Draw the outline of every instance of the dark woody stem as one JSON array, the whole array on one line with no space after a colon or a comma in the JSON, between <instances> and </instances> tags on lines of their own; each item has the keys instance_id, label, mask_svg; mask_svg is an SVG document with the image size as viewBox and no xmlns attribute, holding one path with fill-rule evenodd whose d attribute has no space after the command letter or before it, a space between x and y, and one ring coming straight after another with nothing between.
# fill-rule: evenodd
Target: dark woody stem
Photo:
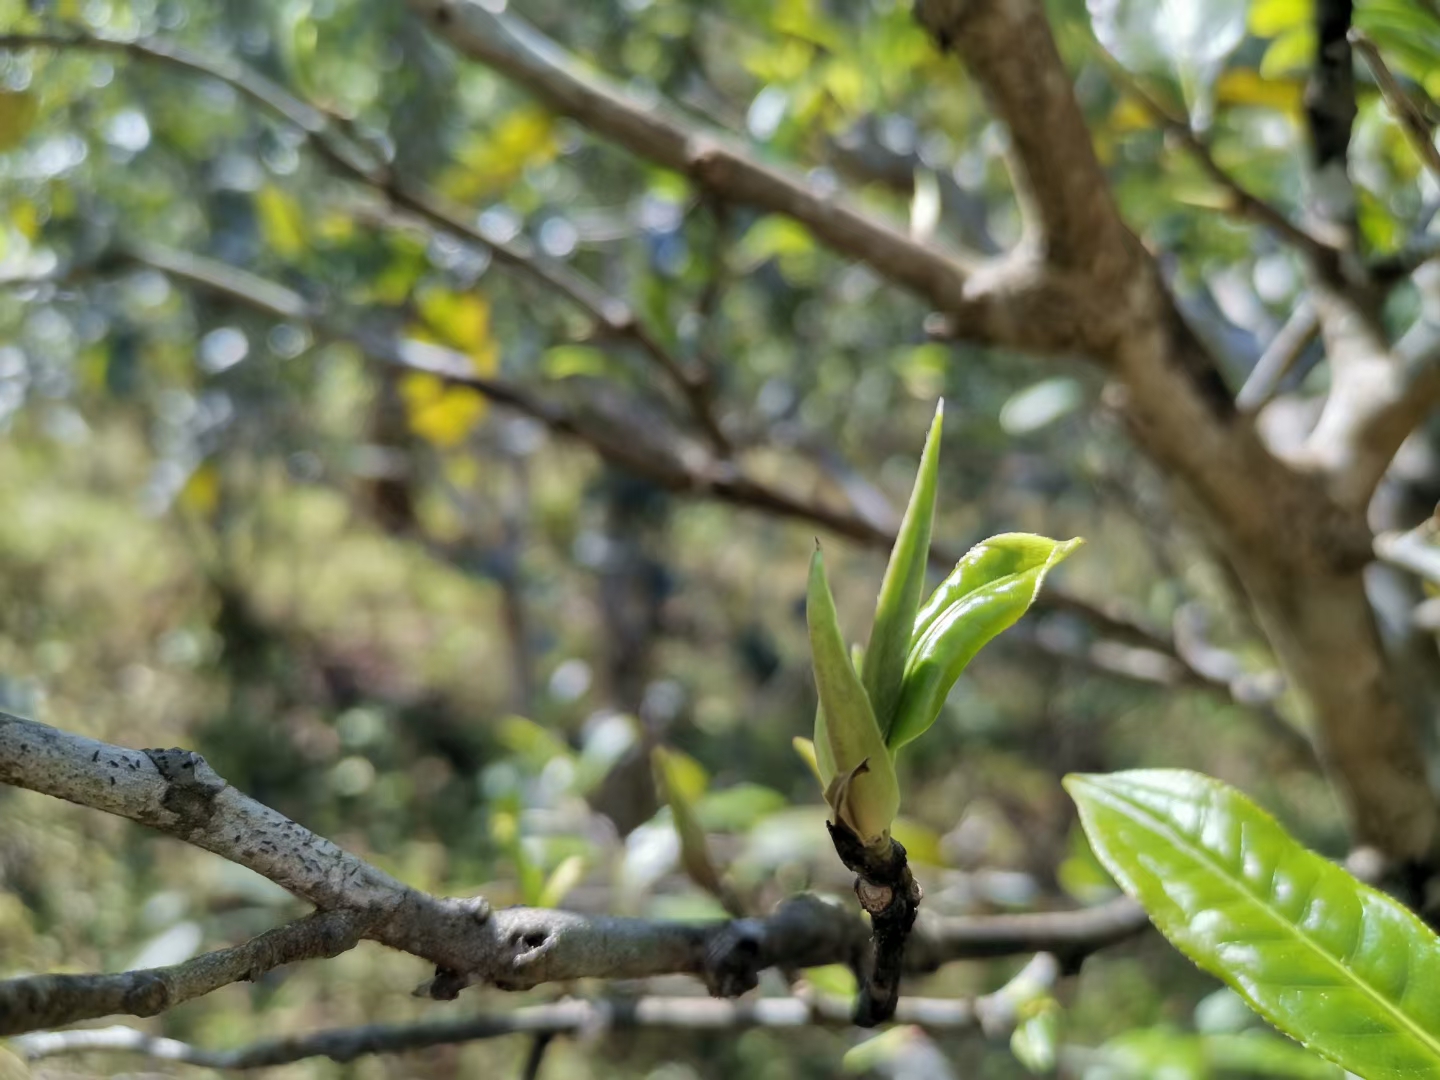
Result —
<instances>
[{"instance_id":1,"label":"dark woody stem","mask_svg":"<svg viewBox=\"0 0 1440 1080\"><path fill-rule=\"evenodd\" d=\"M855 1024L864 1027L874 1027L892 1018L897 1004L906 945L917 916L923 892L910 871L905 846L890 838L878 847L866 847L852 830L843 823L827 823L834 847L844 865L857 875L854 888L862 907L871 917L871 955L867 966L859 972L860 988L855 1007Z\"/></svg>"}]
</instances>

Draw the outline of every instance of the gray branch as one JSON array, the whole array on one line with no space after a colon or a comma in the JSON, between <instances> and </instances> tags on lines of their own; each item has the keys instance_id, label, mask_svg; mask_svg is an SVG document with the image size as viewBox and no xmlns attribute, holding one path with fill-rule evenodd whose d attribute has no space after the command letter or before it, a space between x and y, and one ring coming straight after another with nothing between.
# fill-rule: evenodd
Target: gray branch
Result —
<instances>
[{"instance_id":1,"label":"gray branch","mask_svg":"<svg viewBox=\"0 0 1440 1080\"><path fill-rule=\"evenodd\" d=\"M65 1054L101 1051L137 1052L160 1060L180 1061L217 1069L240 1070L269 1067L322 1056L343 1064L365 1055L402 1052L519 1034L534 1037L538 1045L558 1035L590 1035L637 1028L665 1031L734 1031L758 1027L783 1029L817 1025L843 1028L851 1023L850 1003L831 996L807 994L725 1002L695 997L647 997L565 1001L451 1021L369 1026L317 1032L223 1051L208 1050L122 1026L99 1029L32 1033L11 1043L27 1061ZM1012 1032L1026 1002L1052 988L1063 971L1057 957L1040 952L1004 986L992 993L972 999L901 998L893 1020L936 1032L955 1033L979 1029L992 1039Z\"/></svg>"},{"instance_id":2,"label":"gray branch","mask_svg":"<svg viewBox=\"0 0 1440 1080\"><path fill-rule=\"evenodd\" d=\"M112 1015L151 1016L235 982L250 981L279 966L308 959L331 958L354 947L360 941L363 919L352 911L320 912L271 930L240 946L214 951L173 966L108 974L50 974L0 981L0 1036Z\"/></svg>"},{"instance_id":3,"label":"gray branch","mask_svg":"<svg viewBox=\"0 0 1440 1080\"><path fill-rule=\"evenodd\" d=\"M0 713L0 781L128 818L254 870L323 910L349 916L298 923L237 949L218 952L176 969L117 976L86 976L95 993L75 995L78 984L32 977L0 984L0 1001L23 1001L28 1012L5 1030L22 1031L98 1015L100 1006L147 1016L170 1003L158 999L172 987L191 996L246 977L264 963L348 949L356 934L435 963L436 975L423 989L433 998L451 998L477 982L512 990L585 978L636 979L669 974L696 975L716 996L735 997L755 987L762 969L860 963L868 940L868 926L854 911L808 895L793 897L766 917L692 924L519 907L492 912L482 898L437 898L411 888L230 786L192 751L131 751ZM913 937L906 970L927 972L953 960L1049 951L1072 965L1088 954L1140 931L1148 922L1139 907L1124 898L1087 911L987 918L922 920ZM157 979L166 989L127 994L126 988L152 987Z\"/></svg>"}]
</instances>

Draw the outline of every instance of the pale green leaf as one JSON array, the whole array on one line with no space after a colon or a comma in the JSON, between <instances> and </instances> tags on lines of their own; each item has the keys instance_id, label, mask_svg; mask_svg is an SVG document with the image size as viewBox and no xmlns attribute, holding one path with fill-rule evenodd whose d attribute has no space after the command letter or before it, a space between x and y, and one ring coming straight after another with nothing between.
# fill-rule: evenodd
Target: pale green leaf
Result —
<instances>
[{"instance_id":1,"label":"pale green leaf","mask_svg":"<svg viewBox=\"0 0 1440 1080\"><path fill-rule=\"evenodd\" d=\"M1083 542L1078 539L1062 542L1027 534L1001 534L973 547L932 595L916 618L900 701L886 741L893 752L931 727L958 677L980 649L1002 631L1014 624L1033 603L1049 570Z\"/></svg>"},{"instance_id":2,"label":"pale green leaf","mask_svg":"<svg viewBox=\"0 0 1440 1080\"><path fill-rule=\"evenodd\" d=\"M889 560L877 601L862 677L877 724L883 733L890 730L901 693L912 632L924 587L938 482L938 467L944 404L942 399L938 404L924 446L911 496Z\"/></svg>"},{"instance_id":3,"label":"pale green leaf","mask_svg":"<svg viewBox=\"0 0 1440 1080\"><path fill-rule=\"evenodd\" d=\"M845 823L867 843L882 840L898 809L899 795L894 769L863 686L844 645L818 544L811 565L807 597L807 614L814 672L820 701L816 725L817 758L825 763L817 744L824 740L835 772L827 780L827 797L837 820Z\"/></svg>"}]
</instances>

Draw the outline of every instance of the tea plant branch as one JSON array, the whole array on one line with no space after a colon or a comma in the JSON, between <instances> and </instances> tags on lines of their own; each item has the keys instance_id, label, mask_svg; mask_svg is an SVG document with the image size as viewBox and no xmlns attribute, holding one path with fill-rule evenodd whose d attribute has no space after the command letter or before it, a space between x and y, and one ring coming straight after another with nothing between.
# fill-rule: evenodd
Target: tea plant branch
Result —
<instances>
[{"instance_id":1,"label":"tea plant branch","mask_svg":"<svg viewBox=\"0 0 1440 1080\"><path fill-rule=\"evenodd\" d=\"M144 1017L156 1015L185 1002L236 982L256 980L260 975L282 965L317 958L331 958L354 947L362 939L363 917L351 910L322 911L273 929L241 945L211 952L169 967L100 974L51 974L22 977L0 982L0 1036L119 1014Z\"/></svg>"},{"instance_id":2,"label":"tea plant branch","mask_svg":"<svg viewBox=\"0 0 1440 1080\"><path fill-rule=\"evenodd\" d=\"M1436 180L1440 182L1440 152L1435 145L1432 125L1428 122L1416 100L1407 92L1385 62L1382 55L1372 40L1360 30L1352 27L1348 34L1350 43L1365 61L1377 83L1393 117L1400 126L1421 161Z\"/></svg>"},{"instance_id":3,"label":"tea plant branch","mask_svg":"<svg viewBox=\"0 0 1440 1080\"><path fill-rule=\"evenodd\" d=\"M1192 157L1209 179L1230 195L1229 212L1262 227L1309 259L1330 255L1328 247L1293 222L1280 210L1251 192L1232 174L1217 162L1208 142L1199 136L1189 124L1159 102L1107 52L1097 47L1095 52L1105 68L1111 81L1121 92L1139 104L1172 143L1178 144Z\"/></svg>"},{"instance_id":4,"label":"tea plant branch","mask_svg":"<svg viewBox=\"0 0 1440 1080\"><path fill-rule=\"evenodd\" d=\"M896 1011L907 946L919 912L922 891L909 868L906 850L899 842L888 838L885 848L878 852L868 848L844 822L826 822L835 849L845 867L856 874L854 890L871 923L871 950L861 968L860 989L853 1015L855 1023L866 1028L890 1020Z\"/></svg>"},{"instance_id":5,"label":"tea plant branch","mask_svg":"<svg viewBox=\"0 0 1440 1080\"><path fill-rule=\"evenodd\" d=\"M358 144L348 128L336 123L336 118L255 71L227 59L209 58L160 38L116 39L78 32L0 34L0 49L48 48L63 51L110 52L223 83L239 95L297 130L307 144L338 173L375 191L393 207L432 228L490 252L498 263L525 274L588 315L608 334L633 343L654 362L680 392L696 422L718 451L725 454L730 447L714 410L710 382L704 370L677 357L624 299L609 294L562 262L544 258L523 238L505 240L472 223L473 215L447 201L436 192L400 176L398 166L370 146Z\"/></svg>"},{"instance_id":6,"label":"tea plant branch","mask_svg":"<svg viewBox=\"0 0 1440 1080\"><path fill-rule=\"evenodd\" d=\"M1320 331L1315 308L1307 300L1301 300L1296 306L1280 329L1267 345L1236 396L1236 406L1243 413L1256 413L1272 399L1282 381Z\"/></svg>"},{"instance_id":7,"label":"tea plant branch","mask_svg":"<svg viewBox=\"0 0 1440 1080\"><path fill-rule=\"evenodd\" d=\"M794 896L766 917L701 923L678 923L519 907L492 912L483 898L444 898L421 893L228 785L199 755L183 750L131 750L0 713L0 781L130 819L255 871L326 913L174 969L109 976L26 977L0 984L0 1002L15 1002L27 1011L5 1027L14 1032L95 1017L102 998L119 1012L155 1013L158 989L126 995L125 988L163 985L193 996L248 977L267 962L343 952L359 936L435 963L437 975L422 989L427 996L449 999L468 985L484 983L510 990L581 978L636 979L665 974L694 974L717 996L737 996L757 985L760 970L774 966L797 968L859 961L869 935L863 920L852 912L809 895ZM1080 957L1140 931L1147 924L1142 912L1127 900L1089 911L986 918L922 920L914 935L906 970L927 971L954 960L1041 951Z\"/></svg>"},{"instance_id":8,"label":"tea plant branch","mask_svg":"<svg viewBox=\"0 0 1440 1080\"><path fill-rule=\"evenodd\" d=\"M686 175L703 189L728 201L750 204L794 218L832 248L868 262L883 275L930 296L943 295L963 301L966 274L949 255L909 238L903 231L799 177L760 162L718 132L705 132L654 105L643 103L617 85L581 69L579 64L525 22L494 7L462 0L411 0L410 9L460 53L497 71L523 86L558 114L569 116L641 158Z\"/></svg>"},{"instance_id":9,"label":"tea plant branch","mask_svg":"<svg viewBox=\"0 0 1440 1080\"><path fill-rule=\"evenodd\" d=\"M38 1032L12 1040L9 1045L28 1062L76 1053L121 1052L224 1070L264 1069L320 1056L342 1064L370 1054L392 1054L516 1035L598 1038L612 1032L640 1029L678 1032L740 1031L753 1028L788 1029L817 1026L844 1028L850 1024L849 1003L834 997L772 997L730 1001L693 997L648 996L635 998L614 997L591 1000L569 1000L453 1020L334 1029L255 1043L230 1050L214 1050L124 1027ZM989 999L901 998L894 1019L935 1032L956 1033L976 1030Z\"/></svg>"},{"instance_id":10,"label":"tea plant branch","mask_svg":"<svg viewBox=\"0 0 1440 1080\"><path fill-rule=\"evenodd\" d=\"M305 324L318 337L355 343L374 362L396 365L437 375L451 384L469 386L492 398L496 404L536 420L555 433L583 443L602 458L675 493L706 497L782 518L808 523L869 547L888 550L895 540L895 530L876 523L852 508L830 505L752 478L737 464L693 455L638 453L635 441L619 438L520 384L476 374L468 358L428 343L423 345L377 330L358 332L335 319L294 290L227 264L147 243L123 249L125 256L188 284L273 317ZM1226 681L1211 678L1181 655L1171 637L1138 621L1113 603L1095 602L1054 587L1037 599L1037 610L1061 612L1084 621L1098 638L1135 645L1165 656L1184 673L1184 683L1246 708L1251 704ZM959 556L941 544L930 551L933 568L947 571Z\"/></svg>"}]
</instances>

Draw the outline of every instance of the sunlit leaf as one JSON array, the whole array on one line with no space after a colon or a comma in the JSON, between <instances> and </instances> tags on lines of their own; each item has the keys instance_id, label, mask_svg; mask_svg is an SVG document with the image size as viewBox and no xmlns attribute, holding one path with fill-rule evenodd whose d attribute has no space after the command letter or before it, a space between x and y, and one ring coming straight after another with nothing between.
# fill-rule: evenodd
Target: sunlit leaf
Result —
<instances>
[{"instance_id":1,"label":"sunlit leaf","mask_svg":"<svg viewBox=\"0 0 1440 1080\"><path fill-rule=\"evenodd\" d=\"M1267 79L1278 79L1288 74L1307 72L1313 61L1316 45L1313 29L1308 24L1286 32L1276 37L1267 48L1259 69L1261 76Z\"/></svg>"},{"instance_id":2,"label":"sunlit leaf","mask_svg":"<svg viewBox=\"0 0 1440 1080\"><path fill-rule=\"evenodd\" d=\"M189 475L176 500L179 508L206 518L213 513L219 504L219 471L213 463L206 462L195 469Z\"/></svg>"},{"instance_id":3,"label":"sunlit leaf","mask_svg":"<svg viewBox=\"0 0 1440 1080\"><path fill-rule=\"evenodd\" d=\"M1025 1003L1021 1010L1021 1016L1012 1034L1010 1044L1013 1055L1032 1073L1047 1074L1053 1071L1057 1061L1062 1012L1054 998L1046 995Z\"/></svg>"},{"instance_id":4,"label":"sunlit leaf","mask_svg":"<svg viewBox=\"0 0 1440 1080\"><path fill-rule=\"evenodd\" d=\"M256 209L261 233L269 248L282 259L290 260L299 256L305 250L305 227L303 213L296 199L275 184L266 184L255 195Z\"/></svg>"},{"instance_id":5,"label":"sunlit leaf","mask_svg":"<svg viewBox=\"0 0 1440 1080\"><path fill-rule=\"evenodd\" d=\"M405 402L410 426L415 433L438 447L447 449L456 447L464 440L486 414L488 404L481 394L467 387L450 385L438 377L425 373L408 373L400 382L401 395Z\"/></svg>"},{"instance_id":6,"label":"sunlit leaf","mask_svg":"<svg viewBox=\"0 0 1440 1080\"><path fill-rule=\"evenodd\" d=\"M1292 78L1267 78L1257 71L1247 68L1236 68L1225 72L1217 82L1215 89L1217 103L1222 105L1272 108L1291 114L1298 114L1302 104L1304 89L1303 80Z\"/></svg>"},{"instance_id":7,"label":"sunlit leaf","mask_svg":"<svg viewBox=\"0 0 1440 1080\"><path fill-rule=\"evenodd\" d=\"M1040 430L1075 410L1083 401L1083 390L1078 380L1064 376L1056 376L1033 384L1018 391L1009 398L1001 408L999 419L1002 429L1009 435L1024 435Z\"/></svg>"},{"instance_id":8,"label":"sunlit leaf","mask_svg":"<svg viewBox=\"0 0 1440 1080\"><path fill-rule=\"evenodd\" d=\"M0 152L12 149L22 143L34 127L38 114L38 98L32 91L0 91Z\"/></svg>"},{"instance_id":9,"label":"sunlit leaf","mask_svg":"<svg viewBox=\"0 0 1440 1080\"><path fill-rule=\"evenodd\" d=\"M1313 0L1253 0L1250 6L1248 21L1250 31L1258 37L1274 37L1310 23L1313 13Z\"/></svg>"},{"instance_id":10,"label":"sunlit leaf","mask_svg":"<svg viewBox=\"0 0 1440 1080\"><path fill-rule=\"evenodd\" d=\"M1430 991L1440 979L1440 941L1411 911L1295 842L1275 820L1234 789L1211 778L1181 770L1144 770L1108 775L1072 775L1065 780L1096 853L1127 892L1143 904L1158 928L1197 964L1228 982L1260 1013L1287 1034L1367 1080L1387 1080L1440 1075L1440 999Z\"/></svg>"},{"instance_id":11,"label":"sunlit leaf","mask_svg":"<svg viewBox=\"0 0 1440 1080\"><path fill-rule=\"evenodd\" d=\"M928 1041L924 1031L916 1025L897 1026L864 1040L849 1049L842 1059L842 1066L847 1073L879 1072L889 1067L894 1070L894 1075L907 1075L897 1066L918 1045Z\"/></svg>"},{"instance_id":12,"label":"sunlit leaf","mask_svg":"<svg viewBox=\"0 0 1440 1080\"><path fill-rule=\"evenodd\" d=\"M846 964L833 964L819 967L803 969L802 975L815 991L839 997L851 998L859 988L853 970Z\"/></svg>"}]
</instances>

